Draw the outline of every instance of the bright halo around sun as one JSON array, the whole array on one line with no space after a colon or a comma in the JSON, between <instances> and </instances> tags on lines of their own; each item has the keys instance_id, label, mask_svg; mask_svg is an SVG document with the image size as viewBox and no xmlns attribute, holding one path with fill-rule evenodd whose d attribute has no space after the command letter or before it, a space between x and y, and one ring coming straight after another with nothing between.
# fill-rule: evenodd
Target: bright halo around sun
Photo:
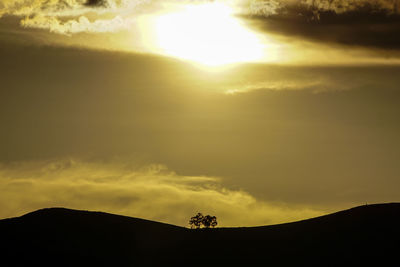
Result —
<instances>
[{"instance_id":1,"label":"bright halo around sun","mask_svg":"<svg viewBox=\"0 0 400 267\"><path fill-rule=\"evenodd\" d=\"M210 3L184 6L183 10L173 13L164 14L157 18L156 23L156 35L158 46L162 49L165 54L183 59L191 60L200 63L213 66L239 62L250 62L260 60L263 56L263 47L257 35L245 27L234 15L233 9L225 3Z\"/></svg>"}]
</instances>

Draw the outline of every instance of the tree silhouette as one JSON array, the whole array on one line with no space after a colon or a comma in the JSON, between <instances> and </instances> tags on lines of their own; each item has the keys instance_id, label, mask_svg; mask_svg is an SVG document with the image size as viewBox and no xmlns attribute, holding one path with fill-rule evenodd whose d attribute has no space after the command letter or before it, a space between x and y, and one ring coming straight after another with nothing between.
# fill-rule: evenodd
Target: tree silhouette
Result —
<instances>
[{"instance_id":1,"label":"tree silhouette","mask_svg":"<svg viewBox=\"0 0 400 267\"><path fill-rule=\"evenodd\" d=\"M198 213L198 214L190 219L189 224L191 226L192 230L193 228L198 229L201 227L204 216L203 217L202 213Z\"/></svg>"},{"instance_id":2,"label":"tree silhouette","mask_svg":"<svg viewBox=\"0 0 400 267\"><path fill-rule=\"evenodd\" d=\"M213 228L218 224L216 216L206 215L205 217L202 213L198 213L198 214L190 219L189 224L192 229L198 229L202 227L203 226L204 228L208 228L212 227Z\"/></svg>"},{"instance_id":3,"label":"tree silhouette","mask_svg":"<svg viewBox=\"0 0 400 267\"><path fill-rule=\"evenodd\" d=\"M216 216L207 215L203 218L202 223L205 228L210 228L210 227L214 228L217 224L217 221Z\"/></svg>"}]
</instances>

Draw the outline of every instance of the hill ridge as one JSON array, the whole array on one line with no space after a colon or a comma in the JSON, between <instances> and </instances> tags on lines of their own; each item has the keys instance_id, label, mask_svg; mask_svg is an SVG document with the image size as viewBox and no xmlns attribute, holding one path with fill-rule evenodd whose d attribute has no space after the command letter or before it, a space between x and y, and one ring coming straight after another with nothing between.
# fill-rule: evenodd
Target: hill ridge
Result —
<instances>
[{"instance_id":1,"label":"hill ridge","mask_svg":"<svg viewBox=\"0 0 400 267\"><path fill-rule=\"evenodd\" d=\"M385 203L359 206L315 218L294 222L269 226L205 229L200 231L143 219L100 212L77 210L62 208L48 208L35 211L21 216L0 221L0 262L7 262L6 266L156 266L203 266L206 261L208 266L244 265L259 265L261 261L270 266L357 266L364 265L391 266L398 261L398 252L400 248L400 203Z\"/></svg>"},{"instance_id":2,"label":"hill ridge","mask_svg":"<svg viewBox=\"0 0 400 267\"><path fill-rule=\"evenodd\" d=\"M390 202L386 203L375 203L356 206L346 209L337 211L319 216L300 220L268 225L245 226L233 227L218 227L221 228L251 228L268 227L279 226L304 222L308 222L340 215L351 215L350 213L355 211L360 212L366 212L380 208L400 208L400 202ZM0 221L4 220L29 217L29 216L46 215L54 213L54 212L58 213L63 212L68 213L75 214L79 213L84 214L111 216L117 216L121 218L139 220L152 223L156 223L182 228L186 228L186 227L164 222L125 215L118 214L100 211L90 210L75 209L63 207L51 207L47 208L43 208L29 212L20 216L2 219Z\"/></svg>"},{"instance_id":3,"label":"hill ridge","mask_svg":"<svg viewBox=\"0 0 400 267\"><path fill-rule=\"evenodd\" d=\"M177 225L176 225L168 223L147 219L136 217L105 212L101 211L87 210L74 209L62 207L52 207L48 208L44 208L29 212L18 217L8 218L9 219L20 218L24 218L33 216L50 215L55 215L55 213L66 215L68 214L73 215L79 214L84 215L90 215L111 216L118 217L122 219L132 220L136 220L150 223L154 223L166 225L174 227L183 228L185 228Z\"/></svg>"}]
</instances>

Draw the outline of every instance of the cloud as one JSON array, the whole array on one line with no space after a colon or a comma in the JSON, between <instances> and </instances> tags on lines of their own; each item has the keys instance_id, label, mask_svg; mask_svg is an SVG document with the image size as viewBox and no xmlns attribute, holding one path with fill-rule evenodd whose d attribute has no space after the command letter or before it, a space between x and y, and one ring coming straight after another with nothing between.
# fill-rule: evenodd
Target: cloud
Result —
<instances>
[{"instance_id":1,"label":"cloud","mask_svg":"<svg viewBox=\"0 0 400 267\"><path fill-rule=\"evenodd\" d=\"M117 16L112 19L107 20L103 20L99 19L92 22L85 16L81 16L77 19L72 19L62 23L59 19L52 17L36 16L32 18L26 18L21 21L21 25L25 27L32 28L47 29L51 32L62 34L70 34L82 32L113 32L118 31L124 29L128 29L130 24L132 23L132 20L123 19L119 16Z\"/></svg>"},{"instance_id":2,"label":"cloud","mask_svg":"<svg viewBox=\"0 0 400 267\"><path fill-rule=\"evenodd\" d=\"M289 16L296 16L303 17L309 15L308 19L317 19L320 12L333 12L339 14L350 12L356 12L365 11L370 13L379 12L385 12L388 14L398 14L400 11L400 3L396 0L253 0L248 3L250 7L249 11L254 14L260 14L268 16L279 14Z\"/></svg>"},{"instance_id":3,"label":"cloud","mask_svg":"<svg viewBox=\"0 0 400 267\"><path fill-rule=\"evenodd\" d=\"M158 11L173 6L185 4L194 2L189 0L182 1L172 0L167 1L153 0L49 0L4 0L0 5L0 17L7 15L22 17L20 23L24 27L48 30L51 32L61 34L71 34L83 32L92 32L96 33L103 32L115 32L128 29L134 21L134 17L140 13L145 14ZM207 2L208 0L195 1L198 2Z\"/></svg>"},{"instance_id":4,"label":"cloud","mask_svg":"<svg viewBox=\"0 0 400 267\"><path fill-rule=\"evenodd\" d=\"M4 15L9 15L23 17L20 22L22 26L30 28L46 29L52 32L62 34L69 34L83 32L114 32L127 29L133 21L128 15L132 13L139 6L150 1L148 0L136 0L132 1L124 0L53 0L49 1L45 0L6 0L0 4L0 17ZM89 15L95 18L89 19ZM103 15L107 15L106 18L102 18Z\"/></svg>"},{"instance_id":5,"label":"cloud","mask_svg":"<svg viewBox=\"0 0 400 267\"><path fill-rule=\"evenodd\" d=\"M400 49L400 5L398 0L237 0L233 1L219 0L236 8L238 14L248 19L249 23L259 30L284 36L306 39L319 42L371 47L386 49ZM21 25L25 27L43 29L60 34L72 34L82 32L116 32L128 29L134 22L133 18L139 14L145 14L191 3L202 3L210 0L188 1L169 0L165 1L156 0L20 0L5 0L0 3L0 17L5 14L21 17Z\"/></svg>"},{"instance_id":6,"label":"cloud","mask_svg":"<svg viewBox=\"0 0 400 267\"><path fill-rule=\"evenodd\" d=\"M52 1L44 0L4 0L0 5L3 14L22 16L28 16L36 14L51 16L78 16L88 12L94 12L100 14L110 12L115 12L122 9L127 10L133 9L142 4L149 2L151 0L77 0L50 0Z\"/></svg>"},{"instance_id":7,"label":"cloud","mask_svg":"<svg viewBox=\"0 0 400 267\"><path fill-rule=\"evenodd\" d=\"M348 1L334 0L320 0L310 1L306 0L298 1L277 1L253 1L248 12L243 11L245 15L255 27L264 31L271 33L275 33L290 38L296 38L307 39L318 42L386 49L400 49L400 3L396 0L382 0L378 1L364 0L352 0Z\"/></svg>"},{"instance_id":8,"label":"cloud","mask_svg":"<svg viewBox=\"0 0 400 267\"><path fill-rule=\"evenodd\" d=\"M107 6L108 2L109 1L103 0L87 0L84 4L84 5L89 6L103 6L101 7Z\"/></svg>"},{"instance_id":9,"label":"cloud","mask_svg":"<svg viewBox=\"0 0 400 267\"><path fill-rule=\"evenodd\" d=\"M246 192L239 190L233 190L223 187L220 179L215 177L199 176L184 176L177 174L161 165L151 165L144 167L136 167L118 163L97 163L72 160L60 160L58 161L34 161L2 165L0 169L0 218L16 216L26 212L45 207L60 206L79 209L98 210L156 220L186 226L188 218L197 212L202 212L217 215L221 226L238 226L261 225L295 220L320 215L322 212L305 207L288 207L284 204L270 203L259 201Z\"/></svg>"}]
</instances>

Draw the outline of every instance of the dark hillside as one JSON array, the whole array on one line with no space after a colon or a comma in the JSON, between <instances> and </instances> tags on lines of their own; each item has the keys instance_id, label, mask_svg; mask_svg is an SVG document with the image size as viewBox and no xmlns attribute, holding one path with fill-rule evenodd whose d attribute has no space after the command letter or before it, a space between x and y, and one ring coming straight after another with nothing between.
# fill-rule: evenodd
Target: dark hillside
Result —
<instances>
[{"instance_id":1,"label":"dark hillside","mask_svg":"<svg viewBox=\"0 0 400 267\"><path fill-rule=\"evenodd\" d=\"M0 221L1 247L1 262L8 264L1 266L170 266L193 266L197 265L220 266L232 265L291 266L355 266L374 264L378 266L400 266L400 204L394 203L363 206L312 219L291 223L269 226L241 228L225 228L194 230L146 220L97 212L80 211L57 208L40 210L20 217Z\"/></svg>"}]
</instances>

